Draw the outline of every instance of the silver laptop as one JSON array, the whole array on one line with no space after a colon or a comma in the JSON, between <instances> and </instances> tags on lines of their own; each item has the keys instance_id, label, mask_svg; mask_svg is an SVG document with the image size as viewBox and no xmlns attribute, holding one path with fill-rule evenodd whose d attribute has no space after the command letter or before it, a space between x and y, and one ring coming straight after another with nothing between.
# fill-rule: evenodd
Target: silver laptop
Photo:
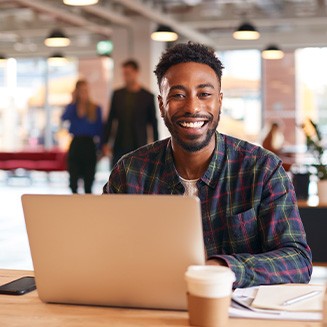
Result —
<instances>
[{"instance_id":1,"label":"silver laptop","mask_svg":"<svg viewBox=\"0 0 327 327\"><path fill-rule=\"evenodd\" d=\"M205 256L199 199L190 197L162 195L22 195L22 202L39 297L45 302L165 309L186 309L186 285L184 279L184 273L189 265L204 264Z\"/></svg>"}]
</instances>

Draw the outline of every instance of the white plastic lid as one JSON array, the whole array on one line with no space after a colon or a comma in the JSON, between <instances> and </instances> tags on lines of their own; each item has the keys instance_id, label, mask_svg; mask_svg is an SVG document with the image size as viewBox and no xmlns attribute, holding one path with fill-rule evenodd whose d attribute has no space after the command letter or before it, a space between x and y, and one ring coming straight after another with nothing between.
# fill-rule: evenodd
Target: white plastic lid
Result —
<instances>
[{"instance_id":1,"label":"white plastic lid","mask_svg":"<svg viewBox=\"0 0 327 327\"><path fill-rule=\"evenodd\" d=\"M213 266L200 265L196 266L189 266L185 274L185 277L193 280L199 283L226 282L227 280L230 281L234 282L236 280L235 275L231 269L227 267L221 266Z\"/></svg>"}]
</instances>

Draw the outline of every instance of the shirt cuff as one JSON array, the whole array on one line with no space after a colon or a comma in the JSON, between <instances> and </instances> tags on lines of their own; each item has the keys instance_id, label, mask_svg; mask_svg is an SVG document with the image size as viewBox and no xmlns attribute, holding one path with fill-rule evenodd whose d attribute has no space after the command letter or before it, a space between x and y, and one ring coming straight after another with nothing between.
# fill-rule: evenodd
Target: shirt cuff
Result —
<instances>
[{"instance_id":1,"label":"shirt cuff","mask_svg":"<svg viewBox=\"0 0 327 327\"><path fill-rule=\"evenodd\" d=\"M245 284L246 280L246 272L244 264L231 255L216 255L209 257L208 260L214 259L218 259L224 261L229 268L234 272L236 280L235 281L233 285L233 289L240 287Z\"/></svg>"}]
</instances>

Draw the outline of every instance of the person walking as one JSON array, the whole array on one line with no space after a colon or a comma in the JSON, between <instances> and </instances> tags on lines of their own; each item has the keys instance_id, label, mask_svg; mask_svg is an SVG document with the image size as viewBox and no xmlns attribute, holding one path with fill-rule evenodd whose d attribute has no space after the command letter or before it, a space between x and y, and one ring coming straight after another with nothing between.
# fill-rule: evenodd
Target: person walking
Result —
<instances>
[{"instance_id":1,"label":"person walking","mask_svg":"<svg viewBox=\"0 0 327 327\"><path fill-rule=\"evenodd\" d=\"M114 91L111 102L110 110L107 122L105 126L103 152L108 155L111 151L112 155L111 167L113 167L123 155L140 147L150 142L158 140L158 131L154 95L141 86L139 79L139 64L134 60L127 60L122 65L122 72L125 85L124 87ZM108 146L108 142L114 145L111 147Z\"/></svg>"},{"instance_id":2,"label":"person walking","mask_svg":"<svg viewBox=\"0 0 327 327\"><path fill-rule=\"evenodd\" d=\"M78 80L73 95L73 101L66 107L64 112L61 117L62 121L69 121L70 123L69 132L72 134L73 138L68 151L68 162L69 180L71 191L74 193L78 193L78 181L81 177L84 182L84 187L85 193L92 193L92 186L94 181L97 158L97 148L101 143L101 139L103 131L102 112L101 107L90 100L88 84L86 80Z\"/></svg>"}]
</instances>

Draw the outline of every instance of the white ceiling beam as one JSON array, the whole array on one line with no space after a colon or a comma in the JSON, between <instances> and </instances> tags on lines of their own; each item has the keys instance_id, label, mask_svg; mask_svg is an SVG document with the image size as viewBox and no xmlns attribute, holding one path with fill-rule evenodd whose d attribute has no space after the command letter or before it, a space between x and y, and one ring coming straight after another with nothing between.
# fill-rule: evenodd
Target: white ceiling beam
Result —
<instances>
[{"instance_id":1,"label":"white ceiling beam","mask_svg":"<svg viewBox=\"0 0 327 327\"><path fill-rule=\"evenodd\" d=\"M6 49L2 50L0 46L0 51L1 53L5 53L7 57L18 58L23 58L40 57L47 58L55 51L51 51L46 49L39 49L31 51L24 51L20 52L15 50L10 50ZM77 58L88 57L86 58L94 57L95 53L94 48L90 47L81 49L77 48L74 48L69 50L67 49L63 52L66 58L70 59L71 58Z\"/></svg>"},{"instance_id":2,"label":"white ceiling beam","mask_svg":"<svg viewBox=\"0 0 327 327\"><path fill-rule=\"evenodd\" d=\"M131 21L127 17L117 13L112 10L110 10L110 8L98 5L95 5L91 6L86 6L82 8L84 11L102 18L106 19L115 24L124 26L129 27L133 26L132 25Z\"/></svg>"},{"instance_id":3,"label":"white ceiling beam","mask_svg":"<svg viewBox=\"0 0 327 327\"><path fill-rule=\"evenodd\" d=\"M290 26L317 26L319 27L327 25L327 16L319 17L298 17L276 18L252 18L248 20L257 27L256 28L260 29L260 27L278 27L283 25ZM192 21L185 21L185 23L194 28L204 29L217 28L236 28L241 23L241 19L218 19L212 20L206 19L208 20Z\"/></svg>"},{"instance_id":4,"label":"white ceiling beam","mask_svg":"<svg viewBox=\"0 0 327 327\"><path fill-rule=\"evenodd\" d=\"M10 28L2 29L0 33L0 38L9 35L8 37L12 35L16 35L17 37L26 38L32 38L45 37L45 31L48 29L53 29L55 28L55 24L50 24L46 25L42 24L37 28L34 27L29 29L25 28ZM69 37L74 36L82 36L86 34L84 29L79 28L81 27L75 26L62 26L61 24L61 28L63 28L65 33L69 35Z\"/></svg>"},{"instance_id":5,"label":"white ceiling beam","mask_svg":"<svg viewBox=\"0 0 327 327\"><path fill-rule=\"evenodd\" d=\"M221 37L217 38L217 45L215 49L218 51L232 50L251 49L256 49L261 50L265 48L272 43L277 44L281 49L286 50L294 50L298 48L313 47L326 47L326 33L322 32L313 34L308 32L301 31L295 34L293 33L266 33L259 38L261 39L250 41L242 41L236 40L231 37Z\"/></svg>"},{"instance_id":6,"label":"white ceiling beam","mask_svg":"<svg viewBox=\"0 0 327 327\"><path fill-rule=\"evenodd\" d=\"M43 1L35 0L14 0L18 3L23 6L31 8L33 10L46 13L55 18L61 20L68 22L73 25L82 27L92 32L103 35L109 37L112 33L112 29L108 27L103 26L93 23L91 23L86 19L70 12L51 5L47 4Z\"/></svg>"},{"instance_id":7,"label":"white ceiling beam","mask_svg":"<svg viewBox=\"0 0 327 327\"><path fill-rule=\"evenodd\" d=\"M169 26L178 33L182 35L186 38L193 41L205 44L209 46L215 47L216 43L210 38L205 35L206 34L201 33L195 29L174 19L166 14L138 0L113 0L115 1L151 20L157 23L167 25Z\"/></svg>"}]
</instances>

